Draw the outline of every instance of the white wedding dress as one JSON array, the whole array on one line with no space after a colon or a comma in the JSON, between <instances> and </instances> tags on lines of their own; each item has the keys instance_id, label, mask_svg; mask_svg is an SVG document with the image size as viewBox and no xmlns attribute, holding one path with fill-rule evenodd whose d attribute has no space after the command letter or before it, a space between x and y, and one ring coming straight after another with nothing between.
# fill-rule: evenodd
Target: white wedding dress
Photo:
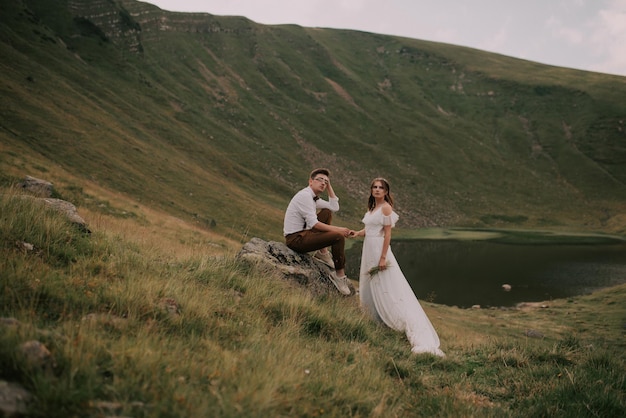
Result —
<instances>
[{"instance_id":1,"label":"white wedding dress","mask_svg":"<svg viewBox=\"0 0 626 418\"><path fill-rule=\"evenodd\" d=\"M394 330L405 332L414 353L429 353L440 356L445 356L439 348L440 344L439 337L406 279L397 262L390 247L386 256L388 267L384 270L370 275L369 270L378 265L382 250L384 235L383 226L388 225L394 226L399 217L394 211L389 216L385 216L379 208L372 212L368 211L362 221L365 225L365 238L363 244L359 288L361 305L376 319L381 321Z\"/></svg>"}]
</instances>

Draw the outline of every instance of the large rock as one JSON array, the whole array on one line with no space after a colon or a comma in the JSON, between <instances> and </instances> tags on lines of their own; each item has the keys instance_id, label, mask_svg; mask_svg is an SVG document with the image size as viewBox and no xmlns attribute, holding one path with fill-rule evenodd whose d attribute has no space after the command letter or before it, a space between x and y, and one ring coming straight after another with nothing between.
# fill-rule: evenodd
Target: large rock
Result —
<instances>
[{"instance_id":1,"label":"large rock","mask_svg":"<svg viewBox=\"0 0 626 418\"><path fill-rule=\"evenodd\" d=\"M75 205L67 201L60 199L44 197L39 197L28 195L22 195L21 198L27 199L31 199L35 201L40 202L64 215L68 219L82 231L87 233L91 233L86 222L79 214Z\"/></svg>"},{"instance_id":2,"label":"large rock","mask_svg":"<svg viewBox=\"0 0 626 418\"><path fill-rule=\"evenodd\" d=\"M283 243L272 241L266 241L255 237L243 246L237 255L237 259L258 265L263 266L273 271L279 272L282 277L286 279L292 280L308 288L313 294L340 293L329 279L331 270L327 265L315 259L310 254L301 254L294 251L289 248ZM354 295L355 291L354 286L350 283L350 295Z\"/></svg>"},{"instance_id":3,"label":"large rock","mask_svg":"<svg viewBox=\"0 0 626 418\"><path fill-rule=\"evenodd\" d=\"M53 183L27 175L17 186L29 194L22 195L25 198L35 199L56 210L63 214L82 231L89 233L91 232L88 227L86 222L78 213L75 205L67 201L60 199L52 198L53 192Z\"/></svg>"},{"instance_id":4,"label":"large rock","mask_svg":"<svg viewBox=\"0 0 626 418\"><path fill-rule=\"evenodd\" d=\"M67 201L60 199L48 198L44 198L43 201L46 205L58 211L66 216L70 221L76 225L84 232L92 232L89 230L85 221L78 213L75 205Z\"/></svg>"},{"instance_id":5,"label":"large rock","mask_svg":"<svg viewBox=\"0 0 626 418\"><path fill-rule=\"evenodd\" d=\"M51 197L53 192L53 186L50 182L27 175L18 185L22 189L28 192L33 195L40 197Z\"/></svg>"}]
</instances>

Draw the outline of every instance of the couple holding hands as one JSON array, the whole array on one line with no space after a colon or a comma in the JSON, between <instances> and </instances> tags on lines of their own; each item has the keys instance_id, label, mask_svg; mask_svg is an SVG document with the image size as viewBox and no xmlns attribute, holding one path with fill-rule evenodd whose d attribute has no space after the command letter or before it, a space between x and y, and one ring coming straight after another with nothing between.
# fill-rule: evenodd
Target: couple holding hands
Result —
<instances>
[{"instance_id":1,"label":"couple holding hands","mask_svg":"<svg viewBox=\"0 0 626 418\"><path fill-rule=\"evenodd\" d=\"M342 294L347 295L351 293L345 271L345 238L364 237L359 280L360 303L373 318L384 323L391 328L406 333L414 353L429 353L440 356L444 355L440 349L438 336L398 265L390 247L391 229L400 217L393 211L393 199L390 193L389 183L383 178L376 178L371 182L368 209L362 221L365 227L358 231L332 225L332 213L339 210L338 199L330 183L330 170L323 168L319 168L311 171L307 186L294 195L286 210L284 220L284 233L286 245L293 250L300 253L315 252L314 257L331 267L330 279ZM328 201L318 198L325 190L328 194Z\"/></svg>"}]
</instances>

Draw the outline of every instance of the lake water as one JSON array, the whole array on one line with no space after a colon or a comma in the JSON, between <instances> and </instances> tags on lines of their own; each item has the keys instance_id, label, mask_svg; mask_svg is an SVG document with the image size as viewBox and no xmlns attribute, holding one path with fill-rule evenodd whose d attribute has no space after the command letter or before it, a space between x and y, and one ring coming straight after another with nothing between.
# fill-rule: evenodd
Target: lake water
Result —
<instances>
[{"instance_id":1,"label":"lake water","mask_svg":"<svg viewBox=\"0 0 626 418\"><path fill-rule=\"evenodd\" d=\"M483 241L419 240L392 240L392 249L404 274L419 299L447 305L467 308L477 304L482 307L497 306L513 306L520 302L536 302L587 294L599 289L626 283L626 245L517 245ZM358 279L362 243L358 242L347 253L348 261L347 272L349 277ZM503 290L504 283L512 286L510 291Z\"/></svg>"}]
</instances>

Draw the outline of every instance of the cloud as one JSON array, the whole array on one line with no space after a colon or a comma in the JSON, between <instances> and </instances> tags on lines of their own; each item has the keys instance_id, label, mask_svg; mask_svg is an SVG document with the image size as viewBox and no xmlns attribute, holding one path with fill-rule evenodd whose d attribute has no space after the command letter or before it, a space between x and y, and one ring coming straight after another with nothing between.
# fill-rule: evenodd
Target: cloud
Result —
<instances>
[{"instance_id":1,"label":"cloud","mask_svg":"<svg viewBox=\"0 0 626 418\"><path fill-rule=\"evenodd\" d=\"M486 40L480 43L477 47L484 50L489 51L499 51L503 50L505 46L509 43L510 37L510 23L511 19L507 18L500 26L497 32L489 34Z\"/></svg>"},{"instance_id":2,"label":"cloud","mask_svg":"<svg viewBox=\"0 0 626 418\"><path fill-rule=\"evenodd\" d=\"M341 0L336 3L340 8L345 10L348 11L359 11L365 8L366 5L363 3L367 3L362 0Z\"/></svg>"},{"instance_id":3,"label":"cloud","mask_svg":"<svg viewBox=\"0 0 626 418\"><path fill-rule=\"evenodd\" d=\"M596 71L622 75L626 74L626 0L612 0L607 3L606 6L599 10L597 14L590 24L590 33L589 42L591 46L597 53L599 57L599 61L591 66L592 70Z\"/></svg>"},{"instance_id":4,"label":"cloud","mask_svg":"<svg viewBox=\"0 0 626 418\"><path fill-rule=\"evenodd\" d=\"M585 37L583 33L582 28L576 28L568 27L563 24L561 20L551 15L547 20L545 25L549 32L554 38L563 40L570 44L575 45L579 45L583 43Z\"/></svg>"}]
</instances>

